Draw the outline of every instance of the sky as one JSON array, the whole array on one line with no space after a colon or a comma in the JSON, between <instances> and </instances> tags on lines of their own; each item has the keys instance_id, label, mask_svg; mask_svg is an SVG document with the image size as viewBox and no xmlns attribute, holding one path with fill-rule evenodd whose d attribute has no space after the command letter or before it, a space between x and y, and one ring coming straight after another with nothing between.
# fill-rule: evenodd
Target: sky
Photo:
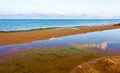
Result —
<instances>
[{"instance_id":1,"label":"sky","mask_svg":"<svg viewBox=\"0 0 120 73\"><path fill-rule=\"evenodd\" d=\"M120 18L120 0L0 0L0 18Z\"/></svg>"}]
</instances>

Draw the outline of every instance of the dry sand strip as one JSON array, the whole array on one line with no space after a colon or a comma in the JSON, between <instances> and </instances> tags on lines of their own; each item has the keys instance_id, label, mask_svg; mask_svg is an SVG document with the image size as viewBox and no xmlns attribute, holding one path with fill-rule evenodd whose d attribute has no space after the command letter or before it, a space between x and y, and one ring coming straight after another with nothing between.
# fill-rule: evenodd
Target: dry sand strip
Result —
<instances>
[{"instance_id":1,"label":"dry sand strip","mask_svg":"<svg viewBox=\"0 0 120 73\"><path fill-rule=\"evenodd\" d=\"M120 28L120 24L117 24L113 25L99 26L86 27L82 27L77 29L78 30L69 28L56 29L42 30L27 31L19 32L10 32L8 33L0 32L0 46L2 46L14 44L29 43L33 41L41 40L45 40L46 39L64 36L78 34L84 33L97 31L108 30L113 29Z\"/></svg>"}]
</instances>

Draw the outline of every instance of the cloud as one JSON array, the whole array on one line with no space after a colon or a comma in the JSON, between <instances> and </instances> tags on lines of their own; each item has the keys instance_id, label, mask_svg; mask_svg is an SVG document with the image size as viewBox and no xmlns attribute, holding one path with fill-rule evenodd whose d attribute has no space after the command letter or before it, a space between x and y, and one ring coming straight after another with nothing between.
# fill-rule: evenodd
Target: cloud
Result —
<instances>
[{"instance_id":1,"label":"cloud","mask_svg":"<svg viewBox=\"0 0 120 73\"><path fill-rule=\"evenodd\" d=\"M120 12L119 8L120 6L119 2L115 2L120 0L116 0L116 1L112 0L108 1L100 0L99 2L95 0L91 1L87 0L74 0L76 1L68 0L0 0L0 15L12 15L19 14L17 15L25 14L32 16L37 16L42 17L40 16L62 17L85 17L83 18L90 17L88 18L97 17L104 17L102 18L107 17L107 18L110 17L118 17L120 16ZM114 1L114 3L112 2Z\"/></svg>"},{"instance_id":2,"label":"cloud","mask_svg":"<svg viewBox=\"0 0 120 73\"><path fill-rule=\"evenodd\" d=\"M47 1L45 0L32 0L30 1L36 2Z\"/></svg>"},{"instance_id":3,"label":"cloud","mask_svg":"<svg viewBox=\"0 0 120 73\"><path fill-rule=\"evenodd\" d=\"M95 15L97 16L93 15L87 15L83 14L85 15L81 15L67 14L53 13L46 14L42 13L32 13L28 14L0 14L0 18L79 18L84 19L88 19L92 18L90 19L101 18L115 18L113 17L107 17L99 16ZM118 16L118 18L119 18L119 17Z\"/></svg>"}]
</instances>

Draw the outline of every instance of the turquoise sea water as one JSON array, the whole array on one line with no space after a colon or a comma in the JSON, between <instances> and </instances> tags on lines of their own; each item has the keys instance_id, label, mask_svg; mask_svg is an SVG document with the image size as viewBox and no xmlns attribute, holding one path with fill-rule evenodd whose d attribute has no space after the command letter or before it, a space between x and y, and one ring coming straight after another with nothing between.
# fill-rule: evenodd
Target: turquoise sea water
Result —
<instances>
[{"instance_id":1,"label":"turquoise sea water","mask_svg":"<svg viewBox=\"0 0 120 73\"><path fill-rule=\"evenodd\" d=\"M60 27L64 28L69 27L84 26L95 26L104 25L108 25L113 24L120 23L120 19L0 19L0 31L14 31L29 30L35 29L46 28L51 28Z\"/></svg>"}]
</instances>

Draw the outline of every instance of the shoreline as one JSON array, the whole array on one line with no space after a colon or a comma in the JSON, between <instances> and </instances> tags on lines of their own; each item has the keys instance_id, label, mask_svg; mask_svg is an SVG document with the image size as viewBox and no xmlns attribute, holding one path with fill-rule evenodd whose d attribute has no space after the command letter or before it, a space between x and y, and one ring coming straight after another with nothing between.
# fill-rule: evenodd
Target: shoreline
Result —
<instances>
[{"instance_id":1,"label":"shoreline","mask_svg":"<svg viewBox=\"0 0 120 73\"><path fill-rule=\"evenodd\" d=\"M76 29L86 27L95 27L93 26L76 26L74 27L56 27L44 28L33 29L27 30L17 30L5 31L0 31L0 33L9 33L20 32L24 32L35 31L44 30L57 29L64 29L62 28L67 29L65 28ZM101 24L101 26L102 26L102 25Z\"/></svg>"},{"instance_id":2,"label":"shoreline","mask_svg":"<svg viewBox=\"0 0 120 73\"><path fill-rule=\"evenodd\" d=\"M24 30L19 30L7 31L0 31L0 33L8 33L21 32L25 32L34 31L43 30L56 29L57 29L57 27L54 27L50 28L40 28L36 29Z\"/></svg>"},{"instance_id":3,"label":"shoreline","mask_svg":"<svg viewBox=\"0 0 120 73\"><path fill-rule=\"evenodd\" d=\"M11 32L0 32L0 39L1 43L0 41L0 46L3 46L15 44L30 43L30 42L40 40L46 40L52 38L59 38L57 37L72 35L85 33L99 31L114 29L120 28L120 24L114 24L112 25L98 26L84 27L76 27L76 29L72 28L58 28L44 29L42 30L38 29L25 31L21 31L15 32L17 31L13 32L15 31Z\"/></svg>"}]
</instances>

